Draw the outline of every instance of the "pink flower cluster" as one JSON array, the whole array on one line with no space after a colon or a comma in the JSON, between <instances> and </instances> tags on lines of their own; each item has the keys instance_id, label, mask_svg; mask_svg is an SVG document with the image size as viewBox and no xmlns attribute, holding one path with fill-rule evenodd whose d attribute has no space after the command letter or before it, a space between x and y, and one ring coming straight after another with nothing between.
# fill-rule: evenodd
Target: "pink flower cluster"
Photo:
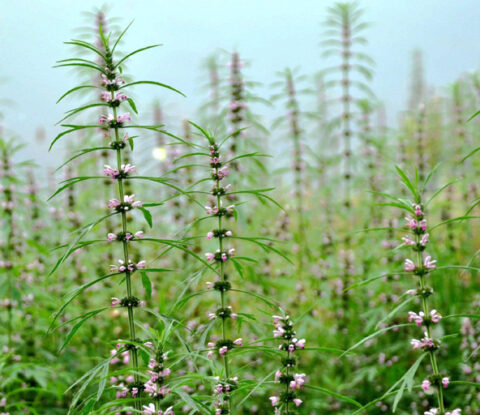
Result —
<instances>
[{"instance_id":1,"label":"pink flower cluster","mask_svg":"<svg viewBox=\"0 0 480 415\"><path fill-rule=\"evenodd\" d=\"M121 102L127 100L128 97L123 93L118 93L112 97L112 93L108 91L103 91L101 94L101 99L106 102L114 104L117 104Z\"/></svg>"},{"instance_id":2,"label":"pink flower cluster","mask_svg":"<svg viewBox=\"0 0 480 415\"><path fill-rule=\"evenodd\" d=\"M143 239L143 231L137 231L136 233L132 234L130 232L126 232L125 235L121 235L112 233L108 233L107 236L107 241L110 242L117 240L124 240L128 242L135 239Z\"/></svg>"},{"instance_id":3,"label":"pink flower cluster","mask_svg":"<svg viewBox=\"0 0 480 415\"><path fill-rule=\"evenodd\" d=\"M109 115L102 115L99 119L99 123L102 124L109 125L113 123L115 119L113 115L111 114L107 114ZM116 123L120 124L131 121L130 113L126 113L121 115L117 115L116 122Z\"/></svg>"},{"instance_id":4,"label":"pink flower cluster","mask_svg":"<svg viewBox=\"0 0 480 415\"><path fill-rule=\"evenodd\" d=\"M134 195L124 195L124 199L122 204L119 199L111 199L108 203L107 207L110 209L115 209L118 211L128 211L136 207L142 207L142 202L140 201L135 201L134 197L136 196Z\"/></svg>"},{"instance_id":5,"label":"pink flower cluster","mask_svg":"<svg viewBox=\"0 0 480 415\"><path fill-rule=\"evenodd\" d=\"M146 267L146 261L142 260L135 264L130 259L126 265L125 261L120 259L121 260L118 260L119 265L111 265L110 268L110 273L122 272L126 272L128 270L129 272L133 272L138 269L145 269Z\"/></svg>"},{"instance_id":6,"label":"pink flower cluster","mask_svg":"<svg viewBox=\"0 0 480 415\"><path fill-rule=\"evenodd\" d=\"M122 164L120 170L113 168L109 165L105 165L104 168L104 174L109 177L116 179L119 177L124 177L128 175L129 173L137 171L135 166L130 164Z\"/></svg>"},{"instance_id":7,"label":"pink flower cluster","mask_svg":"<svg viewBox=\"0 0 480 415\"><path fill-rule=\"evenodd\" d=\"M149 396L155 399L160 397L163 398L171 392L171 391L166 384L166 380L170 377L171 371L170 369L165 367L164 365L167 358L166 354L162 354L156 358L158 359L150 359L147 372L150 376L149 380L145 384L145 392L149 394Z\"/></svg>"},{"instance_id":8,"label":"pink flower cluster","mask_svg":"<svg viewBox=\"0 0 480 415\"><path fill-rule=\"evenodd\" d=\"M109 79L106 75L102 74L101 77L101 84L105 86L107 90L118 90L120 86L125 84L124 80L118 77L112 78L114 79Z\"/></svg>"},{"instance_id":9,"label":"pink flower cluster","mask_svg":"<svg viewBox=\"0 0 480 415\"><path fill-rule=\"evenodd\" d=\"M417 325L417 326L421 326L425 320L425 313L421 310L417 315L417 313L410 311L408 312L409 316L408 321L410 322L414 321ZM434 309L430 311L429 321L428 319L427 321L437 324L442 318L441 314L438 313L437 310Z\"/></svg>"},{"instance_id":10,"label":"pink flower cluster","mask_svg":"<svg viewBox=\"0 0 480 415\"><path fill-rule=\"evenodd\" d=\"M430 380L426 379L422 382L422 386L421 384L423 390L426 391L430 390L432 383ZM441 379L441 383L444 389L448 387L450 383L450 379L448 377L444 377Z\"/></svg>"},{"instance_id":11,"label":"pink flower cluster","mask_svg":"<svg viewBox=\"0 0 480 415\"><path fill-rule=\"evenodd\" d=\"M221 415L225 413L225 399L222 399L222 395L229 394L238 388L238 377L229 378L221 381L219 377L215 377L218 383L214 387L214 392L217 396L217 398L214 402L215 410L215 415Z\"/></svg>"},{"instance_id":12,"label":"pink flower cluster","mask_svg":"<svg viewBox=\"0 0 480 415\"><path fill-rule=\"evenodd\" d=\"M234 341L228 340L224 340L216 342L211 341L207 343L207 346L212 349L207 354L207 358L212 358L216 349L221 357L225 357L227 353L235 347L240 347L244 344L242 338L238 338Z\"/></svg>"},{"instance_id":13,"label":"pink flower cluster","mask_svg":"<svg viewBox=\"0 0 480 415\"><path fill-rule=\"evenodd\" d=\"M215 253L206 253L205 256L207 260L207 261L211 262L216 261L221 262L225 262L230 258L234 257L235 254L235 250L236 249L232 248L227 251L223 251L223 252L218 249Z\"/></svg>"}]
</instances>

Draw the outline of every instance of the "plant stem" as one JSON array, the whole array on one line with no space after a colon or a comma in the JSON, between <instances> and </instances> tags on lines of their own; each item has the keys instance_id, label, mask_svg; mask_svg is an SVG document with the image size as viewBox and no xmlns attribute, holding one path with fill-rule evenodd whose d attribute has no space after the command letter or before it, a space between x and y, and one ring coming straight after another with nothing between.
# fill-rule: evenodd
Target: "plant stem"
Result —
<instances>
[{"instance_id":1,"label":"plant stem","mask_svg":"<svg viewBox=\"0 0 480 415\"><path fill-rule=\"evenodd\" d=\"M132 297L131 273L128 268L129 258L129 253L127 241L125 239L122 241L123 249L124 263L126 267L125 272L125 277L127 293L127 297ZM132 305L128 305L127 309L128 311L129 329L130 341L134 342L136 340L135 327L134 313ZM130 356L133 362L134 374L134 378L135 382L138 382L138 356L136 347L132 347L130 350ZM123 203L124 199L124 194L123 179L119 176L117 180L118 186L118 193L120 202ZM123 209L121 212L122 230L124 236L127 232L127 222L126 213ZM117 170L121 172L122 160L121 148L117 148L116 152L117 160ZM115 142L120 145L121 142L117 125L114 129L115 133ZM141 409L139 400L134 400L135 409ZM117 111L115 107L113 107L113 115L115 121L117 118ZM114 93L112 90L112 100L114 97Z\"/></svg>"},{"instance_id":2,"label":"plant stem","mask_svg":"<svg viewBox=\"0 0 480 415\"><path fill-rule=\"evenodd\" d=\"M429 353L431 363L434 376L438 381L439 375L438 364L436 359L435 350L431 350L427 353ZM440 385L436 384L438 406L441 414L443 415L445 411L444 406L443 391ZM422 306L425 318L430 315L430 311L428 302L426 297L422 295ZM417 254L417 267L422 267L423 261L422 253L418 249ZM422 293L425 289L425 276L420 274L419 278L419 282ZM429 324L426 324L426 333L428 338L432 338L431 335L431 329ZM420 236L416 235L418 247L420 244Z\"/></svg>"}]
</instances>

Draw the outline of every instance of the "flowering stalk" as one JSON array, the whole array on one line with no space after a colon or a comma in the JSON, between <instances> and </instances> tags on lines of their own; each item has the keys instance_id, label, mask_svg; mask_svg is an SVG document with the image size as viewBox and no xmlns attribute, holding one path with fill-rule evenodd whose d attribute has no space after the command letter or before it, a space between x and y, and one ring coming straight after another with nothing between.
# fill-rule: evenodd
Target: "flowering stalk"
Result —
<instances>
[{"instance_id":1,"label":"flowering stalk","mask_svg":"<svg viewBox=\"0 0 480 415\"><path fill-rule=\"evenodd\" d=\"M412 234L402 237L404 245L411 247L416 256L415 260L405 259L405 271L417 277L417 287L406 293L417 296L420 300L422 307L420 312L409 311L408 321L413 322L424 329L424 337L420 339L412 339L411 344L414 350L418 349L422 350L429 355L432 370L432 374L422 382L422 388L426 391L434 387L436 391L437 403L438 408L425 412L425 415L460 415L460 408L450 412L445 412L443 390L449 386L450 378L440 374L437 356L441 341L434 339L432 327L440 322L442 316L438 311L431 307L430 298L433 294L433 289L427 285L427 280L431 272L436 269L436 260L432 259L430 255L424 254L429 241L429 234L427 228L427 220L424 213L424 206L421 199L421 195L417 193L412 211L413 215L406 217L407 227Z\"/></svg>"},{"instance_id":2,"label":"flowering stalk","mask_svg":"<svg viewBox=\"0 0 480 415\"><path fill-rule=\"evenodd\" d=\"M230 174L228 167L223 164L218 145L212 136L208 136L210 153L211 179L213 183L212 194L212 205L206 208L207 213L218 220L218 228L207 233L207 239L217 238L218 248L215 253L206 253L207 261L217 264L217 282L208 284L209 288L215 289L220 295L220 308L214 313L209 314L209 320L217 318L221 320L221 339L216 342L209 342L208 345L211 349L208 356L212 357L215 349L223 361L224 371L223 377L215 387L215 392L219 397L215 403L216 415L233 414L233 408L231 394L237 387L237 378L231 378L228 353L234 348L242 345L242 339L230 340L227 334L227 319L236 320L237 314L233 312L227 301L227 292L232 288L225 270L226 262L234 256L235 249L226 249L224 240L232 235L232 231L224 228L223 218L231 218L234 214L236 208L232 205L223 208L223 199L231 186L223 184L223 180Z\"/></svg>"},{"instance_id":3,"label":"flowering stalk","mask_svg":"<svg viewBox=\"0 0 480 415\"><path fill-rule=\"evenodd\" d=\"M105 176L114 183L117 197L109 200L107 206L111 213L83 228L72 249L68 249L52 270L51 274L76 250L82 246L82 238L97 224L115 215L120 219L120 229L116 233L108 229L107 241L118 243L122 246L122 256L117 265L112 265L109 274L90 283L89 286L121 273L126 287L125 298L112 298L112 306L127 307L129 335L123 347L130 355L129 360L132 365L132 380L126 387L131 394L135 410L141 411L141 396L145 387L139 376L138 345L139 341L136 337L135 318L134 309L143 303L133 293L134 274L137 270L148 271L145 260L133 261L131 241L143 239L143 231L130 231L128 227L131 219L130 212L140 208L146 220L151 225L151 215L126 187L131 179L146 180L164 183L162 179L152 177L131 175L137 171L135 166L130 163L126 157L127 146L134 148L133 138L127 133L128 129L144 129L156 132L162 132L159 125L130 125L131 117L129 112L119 111L128 104L133 111L137 113L135 102L127 95L128 87L139 84L157 85L181 93L168 85L153 81L138 81L127 83L121 78L124 62L136 53L158 46L154 45L139 49L120 58L116 58L115 49L126 32L125 29L110 47L111 36L105 36L100 25L99 34L104 46L103 52L90 43L79 40L68 43L93 52L102 58L103 66L88 60L77 58L63 60L57 67L86 66L100 73L101 79L101 101L85 105L70 111L66 118L93 107L100 107L108 110L99 117L98 124L79 125L61 124L68 129L58 134L51 144L50 148L63 136L80 130L101 128L105 138L110 140L107 147L95 147L79 154L85 154L91 151L107 149L111 153L115 154L115 163L104 165L104 176L88 176L87 179L105 180ZM52 197L64 190L85 179L85 177L68 179L65 185L56 191ZM83 88L99 88L95 85L83 85L70 90L59 99ZM71 410L75 408L75 404L85 389L80 389L73 402ZM70 302L66 302L56 314L56 319ZM149 241L173 244L168 241L149 238ZM74 297L84 291L84 285L76 291ZM110 358L103 362L104 367L109 365ZM142 281L149 277L144 273ZM70 336L62 347L68 343ZM74 156L68 163L78 156ZM104 390L99 390L99 395Z\"/></svg>"},{"instance_id":4,"label":"flowering stalk","mask_svg":"<svg viewBox=\"0 0 480 415\"><path fill-rule=\"evenodd\" d=\"M363 39L360 33L369 25L361 21L362 11L355 3L338 3L329 9L329 14L325 24L327 28L326 33L329 37L323 43L327 47L322 54L326 58L336 56L341 64L325 69L325 73L336 73L340 71L340 78L327 81L329 86L341 88L341 95L339 99L342 108L341 113L337 120L340 126L340 134L343 145L343 169L344 189L343 204L345 211L347 232L349 232L352 225L351 221L352 189L351 185L352 179L352 122L353 112L351 106L356 101L355 94L371 91L366 81L372 79L372 70L373 60L366 54L357 50L359 39ZM342 289L348 287L355 271L354 267L351 236L347 233L343 237L343 269L341 273L341 281ZM341 308L344 318L340 322L342 331L346 331L348 324L348 317L350 305L349 292L344 290Z\"/></svg>"},{"instance_id":5,"label":"flowering stalk","mask_svg":"<svg viewBox=\"0 0 480 415\"><path fill-rule=\"evenodd\" d=\"M283 366L281 370L277 370L275 374L275 381L284 385L284 392L279 396L269 396L270 403L275 407L274 411L276 415L293 415L292 406L299 407L303 401L297 395L296 391L301 389L305 382L305 374L294 373L294 369L297 364L297 360L294 356L295 351L304 349L305 345L305 339L298 339L295 337L296 333L293 327L293 323L288 315L284 317L273 315L273 321L275 328L273 332L274 337L283 339L284 341L278 348L286 353L282 361Z\"/></svg>"}]
</instances>

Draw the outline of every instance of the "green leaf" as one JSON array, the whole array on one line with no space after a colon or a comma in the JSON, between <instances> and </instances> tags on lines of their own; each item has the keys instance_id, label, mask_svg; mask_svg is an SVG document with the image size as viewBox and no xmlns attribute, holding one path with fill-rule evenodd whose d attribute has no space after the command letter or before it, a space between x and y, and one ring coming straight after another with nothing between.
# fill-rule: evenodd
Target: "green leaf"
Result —
<instances>
[{"instance_id":1,"label":"green leaf","mask_svg":"<svg viewBox=\"0 0 480 415\"><path fill-rule=\"evenodd\" d=\"M120 41L128 30L133 23L134 21L133 19L122 32L117 39L114 44L111 51L113 55L113 53L115 50Z\"/></svg>"},{"instance_id":2,"label":"green leaf","mask_svg":"<svg viewBox=\"0 0 480 415\"><path fill-rule=\"evenodd\" d=\"M412 391L414 383L414 377L420 365L420 364L427 354L426 352L419 357L416 361L404 375L392 388L396 386L400 380L402 381L394 400L392 411L395 412L399 402L401 399L406 388L410 392ZM391 391L390 389L387 393Z\"/></svg>"},{"instance_id":3,"label":"green leaf","mask_svg":"<svg viewBox=\"0 0 480 415\"><path fill-rule=\"evenodd\" d=\"M72 88L65 93L57 100L57 104L67 96L72 93L78 90L88 88L98 88L97 86L91 85L83 85Z\"/></svg>"},{"instance_id":4,"label":"green leaf","mask_svg":"<svg viewBox=\"0 0 480 415\"><path fill-rule=\"evenodd\" d=\"M395 166L396 169L398 173L401 177L403 182L405 185L410 191L414 197L415 200L417 200L418 196L417 190L415 188L408 177L399 166Z\"/></svg>"},{"instance_id":5,"label":"green leaf","mask_svg":"<svg viewBox=\"0 0 480 415\"><path fill-rule=\"evenodd\" d=\"M71 330L68 334L63 344L59 350L59 353L64 350L64 348L68 345L72 338L75 334L81 327L86 321L107 309L111 308L109 307L104 307L99 309L87 312L81 317L80 321L73 326Z\"/></svg>"},{"instance_id":6,"label":"green leaf","mask_svg":"<svg viewBox=\"0 0 480 415\"><path fill-rule=\"evenodd\" d=\"M146 221L150 228L154 227L153 226L153 222L151 212L147 209L143 207L139 207L139 208L142 212Z\"/></svg>"},{"instance_id":7,"label":"green leaf","mask_svg":"<svg viewBox=\"0 0 480 415\"><path fill-rule=\"evenodd\" d=\"M378 330L375 332L365 337L347 350L339 357L342 357L350 352L354 350L369 340L385 332L396 329L402 327L414 326L413 325L413 323L403 323L405 324L400 324L388 327Z\"/></svg>"},{"instance_id":8,"label":"green leaf","mask_svg":"<svg viewBox=\"0 0 480 415\"><path fill-rule=\"evenodd\" d=\"M353 399L322 387L315 386L311 385L304 385L304 388L314 390L328 395L338 399L345 402L349 403L357 407L362 408L362 405L358 402Z\"/></svg>"},{"instance_id":9,"label":"green leaf","mask_svg":"<svg viewBox=\"0 0 480 415\"><path fill-rule=\"evenodd\" d=\"M142 284L144 288L148 299L151 299L152 291L152 284L146 272L142 270L141 273L142 280Z\"/></svg>"},{"instance_id":10,"label":"green leaf","mask_svg":"<svg viewBox=\"0 0 480 415\"><path fill-rule=\"evenodd\" d=\"M185 97L187 96L180 91L166 84L154 81L134 81L136 82L131 82L123 85L121 88L122 89L126 88L130 86L142 84L148 84L155 85L169 89Z\"/></svg>"},{"instance_id":11,"label":"green leaf","mask_svg":"<svg viewBox=\"0 0 480 415\"><path fill-rule=\"evenodd\" d=\"M127 98L127 100L131 108L135 113L135 114L139 114L138 113L135 103L132 98Z\"/></svg>"},{"instance_id":12,"label":"green leaf","mask_svg":"<svg viewBox=\"0 0 480 415\"><path fill-rule=\"evenodd\" d=\"M477 111L466 121L468 122L472 120L472 119L476 117L480 114L480 110L478 111Z\"/></svg>"},{"instance_id":13,"label":"green leaf","mask_svg":"<svg viewBox=\"0 0 480 415\"><path fill-rule=\"evenodd\" d=\"M157 45L152 45L141 48L134 51L128 54L121 59L116 63L115 68L119 67L120 65L130 57L136 54L149 49L154 48L155 48L163 45L159 44L155 44Z\"/></svg>"}]
</instances>

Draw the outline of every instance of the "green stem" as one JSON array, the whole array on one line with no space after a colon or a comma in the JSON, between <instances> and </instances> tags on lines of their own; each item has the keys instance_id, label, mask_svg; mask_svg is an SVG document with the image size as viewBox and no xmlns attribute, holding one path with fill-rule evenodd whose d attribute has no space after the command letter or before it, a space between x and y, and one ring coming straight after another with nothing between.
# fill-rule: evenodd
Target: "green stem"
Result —
<instances>
[{"instance_id":1,"label":"green stem","mask_svg":"<svg viewBox=\"0 0 480 415\"><path fill-rule=\"evenodd\" d=\"M223 238L221 233L222 227L222 216L218 215L218 234L219 248L220 252L223 252ZM224 365L225 371L225 380L227 383L230 377L229 370L228 353L226 353L223 358ZM224 266L224 262L220 260L220 277L222 282L226 282ZM227 339L226 332L226 319L222 317L222 338L224 341ZM225 297L225 292L220 290L221 300L221 305L222 309L225 309L226 298ZM221 198L220 194L217 194L217 206L219 210L221 207ZM228 400L229 404L229 410L232 415L232 400L230 395ZM216 188L219 189L220 187L220 181L218 178L216 181Z\"/></svg>"},{"instance_id":2,"label":"green stem","mask_svg":"<svg viewBox=\"0 0 480 415\"><path fill-rule=\"evenodd\" d=\"M122 240L124 263L126 268L125 273L126 288L127 292L127 297L132 297L132 288L131 273L128 268L129 256L128 244L126 240ZM130 341L135 342L136 338L135 329L135 324L133 306L129 305L127 308L128 312L129 330ZM130 356L132 360L134 371L134 378L135 382L138 382L138 355L136 347L130 348ZM118 193L120 202L123 203L125 194L124 193L123 180L120 176L117 180L118 188ZM123 209L121 213L122 231L124 235L127 233L127 220L126 213ZM116 152L117 160L117 170L121 172L122 158L121 149L117 148ZM115 135L115 142L120 145L121 142L119 135L118 127L114 127ZM136 399L134 402L135 409L141 409L141 405L140 401ZM113 107L113 112L114 120L117 120L117 111L115 107ZM112 100L114 97L114 92L112 92Z\"/></svg>"},{"instance_id":3,"label":"green stem","mask_svg":"<svg viewBox=\"0 0 480 415\"><path fill-rule=\"evenodd\" d=\"M440 385L436 385L437 394L436 393L439 410L442 415L445 413L443 393L442 387ZM435 351L430 349L429 355L432 367L433 373L436 379L440 378L439 377L439 371ZM430 310L427 298L424 296L422 296L422 306L424 314L424 318L429 318ZM417 254L417 267L423 267L423 260L421 252L418 249ZM420 287L423 293L426 286L425 283L425 276L420 274L419 279ZM428 338L432 338L430 325L428 324L426 327L426 333ZM420 244L420 235L417 235L417 246L421 245Z\"/></svg>"}]
</instances>

